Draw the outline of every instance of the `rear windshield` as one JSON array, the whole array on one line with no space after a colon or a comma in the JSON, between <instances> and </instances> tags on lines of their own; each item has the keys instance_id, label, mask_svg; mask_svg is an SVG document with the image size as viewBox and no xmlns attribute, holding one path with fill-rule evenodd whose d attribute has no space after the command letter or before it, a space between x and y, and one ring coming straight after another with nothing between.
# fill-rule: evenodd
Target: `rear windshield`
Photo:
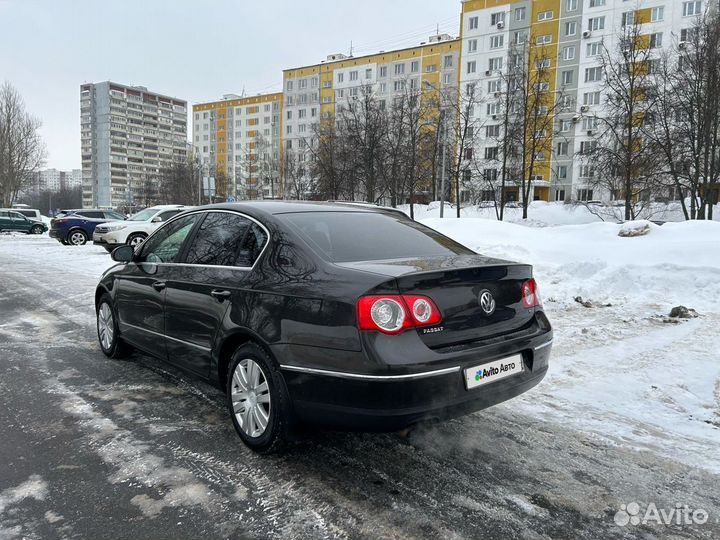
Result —
<instances>
[{"instance_id":1,"label":"rear windshield","mask_svg":"<svg viewBox=\"0 0 720 540\"><path fill-rule=\"evenodd\" d=\"M332 262L347 262L422 257L448 256L463 254L473 254L474 252L429 228L403 217L380 213L340 212L309 212L281 214L276 216L281 220L289 223L314 250L325 259Z\"/></svg>"}]
</instances>

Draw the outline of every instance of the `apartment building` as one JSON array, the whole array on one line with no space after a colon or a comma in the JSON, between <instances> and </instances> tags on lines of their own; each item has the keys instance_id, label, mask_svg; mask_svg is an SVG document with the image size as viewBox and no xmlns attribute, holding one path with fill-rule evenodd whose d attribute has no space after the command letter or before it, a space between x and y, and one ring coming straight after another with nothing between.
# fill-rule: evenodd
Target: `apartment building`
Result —
<instances>
[{"instance_id":1,"label":"apartment building","mask_svg":"<svg viewBox=\"0 0 720 540\"><path fill-rule=\"evenodd\" d=\"M428 41L417 46L355 57L341 54L331 54L321 63L283 70L284 104L282 118L283 158L287 164L295 163L294 174L305 175L311 158L310 146L317 144L316 127L321 118L330 118L335 114L337 107L342 106L357 97L363 87L369 87L381 103L386 102L410 89L425 87L442 91L457 88L460 59L460 40L444 33L430 37ZM286 166L284 172L287 176L290 166Z\"/></svg>"},{"instance_id":2,"label":"apartment building","mask_svg":"<svg viewBox=\"0 0 720 540\"><path fill-rule=\"evenodd\" d=\"M82 185L82 169L74 169L70 171L64 171L53 168L39 170L33 174L33 181L28 191L37 194L44 191L48 191L57 192L62 190L71 189Z\"/></svg>"},{"instance_id":3,"label":"apartment building","mask_svg":"<svg viewBox=\"0 0 720 540\"><path fill-rule=\"evenodd\" d=\"M136 206L138 197L145 199L156 183L162 171L176 160L187 160L187 101L153 92L142 86L129 86L107 81L93 84L84 84L80 86L83 206L112 208Z\"/></svg>"},{"instance_id":4,"label":"apartment building","mask_svg":"<svg viewBox=\"0 0 720 540\"><path fill-rule=\"evenodd\" d=\"M192 142L205 183L206 195L220 198L251 199L276 198L281 195L279 182L281 122L283 105L282 92L249 97L227 94L220 100L193 105L193 129Z\"/></svg>"},{"instance_id":5,"label":"apartment building","mask_svg":"<svg viewBox=\"0 0 720 540\"><path fill-rule=\"evenodd\" d=\"M615 50L622 28L630 24L640 24L649 48L656 49L658 56L675 42L681 41L705 7L707 0L463 0L461 26L462 51L461 88L474 83L484 93L490 106L476 108L476 112L485 132L497 132L498 120L490 114L502 105L493 106L493 89L497 89L512 60L512 55L540 46L548 60L549 76L547 91L561 98L561 105L553 111L554 128L545 135L551 139L547 147L553 150L542 156L533 175L534 187L529 197L534 200L577 200L610 199L611 193L594 193L591 180L594 172L581 158L583 150L593 143L598 124L596 118L602 116L605 87L599 61L603 45L611 51ZM486 149L498 144L495 140L481 138L475 151L478 156L486 155ZM519 201L518 187L509 187L506 191L507 198ZM529 63L534 56L528 53L525 57Z\"/></svg>"}]
</instances>

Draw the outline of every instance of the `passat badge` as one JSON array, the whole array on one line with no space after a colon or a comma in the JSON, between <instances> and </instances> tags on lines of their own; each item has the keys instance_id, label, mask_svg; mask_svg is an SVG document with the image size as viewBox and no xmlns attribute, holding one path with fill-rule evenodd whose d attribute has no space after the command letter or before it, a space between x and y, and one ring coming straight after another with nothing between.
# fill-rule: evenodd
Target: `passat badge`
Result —
<instances>
[{"instance_id":1,"label":"passat badge","mask_svg":"<svg viewBox=\"0 0 720 540\"><path fill-rule=\"evenodd\" d=\"M481 308L485 315L489 316L494 313L496 307L496 303L494 298L489 290L485 289L480 292L478 296L478 302Z\"/></svg>"}]
</instances>

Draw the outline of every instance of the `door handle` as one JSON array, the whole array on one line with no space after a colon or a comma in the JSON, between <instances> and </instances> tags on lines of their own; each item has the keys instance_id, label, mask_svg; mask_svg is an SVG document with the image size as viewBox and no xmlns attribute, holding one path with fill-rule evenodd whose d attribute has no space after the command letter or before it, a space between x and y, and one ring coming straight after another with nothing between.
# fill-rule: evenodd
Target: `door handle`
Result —
<instances>
[{"instance_id":1,"label":"door handle","mask_svg":"<svg viewBox=\"0 0 720 540\"><path fill-rule=\"evenodd\" d=\"M157 281L153 283L152 286L156 291L161 291L165 289L166 287L166 283L162 281Z\"/></svg>"},{"instance_id":2,"label":"door handle","mask_svg":"<svg viewBox=\"0 0 720 540\"><path fill-rule=\"evenodd\" d=\"M231 296L231 292L227 290L222 290L216 289L212 291L211 290L211 295L217 299L218 301L223 302L223 301Z\"/></svg>"}]
</instances>

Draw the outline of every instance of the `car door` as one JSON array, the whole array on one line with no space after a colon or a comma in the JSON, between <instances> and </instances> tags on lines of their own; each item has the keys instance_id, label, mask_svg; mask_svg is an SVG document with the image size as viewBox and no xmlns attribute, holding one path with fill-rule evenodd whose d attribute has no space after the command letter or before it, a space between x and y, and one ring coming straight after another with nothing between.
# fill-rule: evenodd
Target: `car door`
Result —
<instances>
[{"instance_id":1,"label":"car door","mask_svg":"<svg viewBox=\"0 0 720 540\"><path fill-rule=\"evenodd\" d=\"M144 350L166 359L164 310L165 306L166 284L171 275L173 267L188 237L202 215L192 214L169 223L152 236L141 247L134 260L117 274L117 306L120 331L126 340Z\"/></svg>"},{"instance_id":2,"label":"car door","mask_svg":"<svg viewBox=\"0 0 720 540\"><path fill-rule=\"evenodd\" d=\"M0 211L0 231L9 230L11 230L11 226L12 224L9 216L9 212L7 211Z\"/></svg>"},{"instance_id":3,"label":"car door","mask_svg":"<svg viewBox=\"0 0 720 540\"><path fill-rule=\"evenodd\" d=\"M18 212L14 211L9 212L10 222L10 229L15 230L27 231L30 227L29 220L24 216Z\"/></svg>"},{"instance_id":4,"label":"car door","mask_svg":"<svg viewBox=\"0 0 720 540\"><path fill-rule=\"evenodd\" d=\"M227 211L209 211L198 227L182 256L181 264L173 268L174 275L167 285L165 319L168 353L170 361L185 369L208 377L215 336L227 310L235 303L242 303L244 281L267 240L267 232L260 224L239 213Z\"/></svg>"}]
</instances>

